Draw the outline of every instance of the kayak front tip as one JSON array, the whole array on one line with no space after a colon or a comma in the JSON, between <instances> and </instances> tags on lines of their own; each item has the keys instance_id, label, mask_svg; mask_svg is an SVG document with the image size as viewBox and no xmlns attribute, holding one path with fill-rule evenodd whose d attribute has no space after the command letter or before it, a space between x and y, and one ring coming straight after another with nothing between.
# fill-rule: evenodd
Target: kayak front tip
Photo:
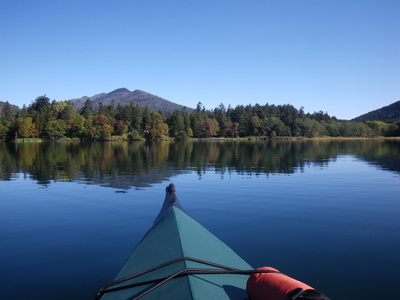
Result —
<instances>
[{"instance_id":1,"label":"kayak front tip","mask_svg":"<svg viewBox=\"0 0 400 300\"><path fill-rule=\"evenodd\" d=\"M166 188L166 195L161 209L151 227L133 251L122 268L113 281L102 286L99 290L95 299L110 300L122 299L173 300L179 299L190 300L241 300L248 299L248 294L252 296L252 300L277 299L300 299L317 299L324 300L329 299L316 291L311 293L314 298L306 298L310 290L303 290L307 285L293 286L293 282L298 282L284 275L277 270L269 267L255 270L228 246L191 217L183 208L176 195L176 186L171 182ZM288 283L289 287L283 286L276 292L277 298L273 297L275 283L280 281ZM251 287L251 291L246 292L246 288Z\"/></svg>"}]
</instances>

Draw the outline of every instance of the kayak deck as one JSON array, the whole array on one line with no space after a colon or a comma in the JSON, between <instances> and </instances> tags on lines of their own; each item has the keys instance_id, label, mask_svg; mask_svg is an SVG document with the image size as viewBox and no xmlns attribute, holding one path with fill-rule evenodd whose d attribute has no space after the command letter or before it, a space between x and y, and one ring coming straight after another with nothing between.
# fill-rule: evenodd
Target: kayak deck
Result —
<instances>
[{"instance_id":1,"label":"kayak deck","mask_svg":"<svg viewBox=\"0 0 400 300\"><path fill-rule=\"evenodd\" d=\"M151 228L136 247L115 279L117 281L110 285L106 285L99 295L104 299L235 299L242 300L248 298L245 291L248 275L226 274L194 274L173 278L150 292L148 291L157 284L156 282L143 285L130 287L119 290L112 289L158 278L167 277L181 270L202 268L220 270L224 268L192 260L186 258L192 258L236 269L247 270L253 268L230 248L187 214L183 209L175 195L175 187L171 184L167 189L167 193L163 207ZM177 259L181 259L161 268L134 278L118 283L118 280Z\"/></svg>"}]
</instances>

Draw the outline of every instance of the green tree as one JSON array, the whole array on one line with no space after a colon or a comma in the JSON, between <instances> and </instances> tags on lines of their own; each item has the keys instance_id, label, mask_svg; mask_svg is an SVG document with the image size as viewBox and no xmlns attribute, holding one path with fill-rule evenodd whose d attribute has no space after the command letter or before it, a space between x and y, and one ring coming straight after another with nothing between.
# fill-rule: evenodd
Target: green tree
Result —
<instances>
[{"instance_id":1,"label":"green tree","mask_svg":"<svg viewBox=\"0 0 400 300\"><path fill-rule=\"evenodd\" d=\"M185 107L182 112L184 120L185 131L188 138L194 137L193 136L193 132L191 127L191 123L189 114L186 109Z\"/></svg>"},{"instance_id":2,"label":"green tree","mask_svg":"<svg viewBox=\"0 0 400 300\"><path fill-rule=\"evenodd\" d=\"M250 121L251 117L250 116L243 105L238 105L233 109L229 109L227 113L227 114L231 121L233 126L230 127L231 135L233 131L234 132L236 137L241 136L246 136L248 133L248 128Z\"/></svg>"},{"instance_id":3,"label":"green tree","mask_svg":"<svg viewBox=\"0 0 400 300\"><path fill-rule=\"evenodd\" d=\"M373 134L372 129L365 124L364 123L350 122L342 122L339 128L340 136L345 137L365 137L372 136Z\"/></svg>"},{"instance_id":4,"label":"green tree","mask_svg":"<svg viewBox=\"0 0 400 300\"><path fill-rule=\"evenodd\" d=\"M115 100L112 100L111 104L107 105L106 108L106 114L109 120L112 120L114 117L116 113L115 104Z\"/></svg>"},{"instance_id":5,"label":"green tree","mask_svg":"<svg viewBox=\"0 0 400 300\"><path fill-rule=\"evenodd\" d=\"M284 122L277 117L270 117L268 118L264 118L261 122L261 135L270 136L289 136L291 135L290 128L286 126Z\"/></svg>"},{"instance_id":6,"label":"green tree","mask_svg":"<svg viewBox=\"0 0 400 300\"><path fill-rule=\"evenodd\" d=\"M36 128L39 136L43 136L47 123L51 118L51 116L50 99L45 95L43 96L37 97L33 103L32 103L28 109L28 116L32 118L32 121Z\"/></svg>"},{"instance_id":7,"label":"green tree","mask_svg":"<svg viewBox=\"0 0 400 300\"><path fill-rule=\"evenodd\" d=\"M129 129L129 130L137 132L141 135L142 135L143 131L142 125L143 121L143 108L140 106L132 103L130 106L130 112L131 118L129 121L131 122L129 122L131 126Z\"/></svg>"},{"instance_id":8,"label":"green tree","mask_svg":"<svg viewBox=\"0 0 400 300\"><path fill-rule=\"evenodd\" d=\"M226 113L226 109L224 105L221 103L218 108L215 109L214 112L215 117L219 124L220 131L219 134L220 136L225 137L228 135L228 128L229 120Z\"/></svg>"},{"instance_id":9,"label":"green tree","mask_svg":"<svg viewBox=\"0 0 400 300\"><path fill-rule=\"evenodd\" d=\"M75 107L71 104L66 104L66 105L61 111L59 114L59 119L64 120L62 121L68 122L73 120L77 117L77 113Z\"/></svg>"},{"instance_id":10,"label":"green tree","mask_svg":"<svg viewBox=\"0 0 400 300\"><path fill-rule=\"evenodd\" d=\"M331 122L326 125L326 129L328 133L328 136L334 137L338 137L340 134L339 130L339 126L337 122Z\"/></svg>"},{"instance_id":11,"label":"green tree","mask_svg":"<svg viewBox=\"0 0 400 300\"><path fill-rule=\"evenodd\" d=\"M193 134L194 137L198 138L207 137L205 126L207 115L204 106L199 102L195 111L192 112L190 116L190 121Z\"/></svg>"},{"instance_id":12,"label":"green tree","mask_svg":"<svg viewBox=\"0 0 400 300\"><path fill-rule=\"evenodd\" d=\"M92 105L92 100L89 98L87 98L82 109L81 108L80 114L86 118L86 119L92 116L93 116L94 112L93 103Z\"/></svg>"},{"instance_id":13,"label":"green tree","mask_svg":"<svg viewBox=\"0 0 400 300\"><path fill-rule=\"evenodd\" d=\"M37 112L40 112L46 109L50 106L50 99L44 95L36 98L31 105L31 109Z\"/></svg>"},{"instance_id":14,"label":"green tree","mask_svg":"<svg viewBox=\"0 0 400 300\"><path fill-rule=\"evenodd\" d=\"M261 127L261 123L260 118L256 115L258 114L253 114L253 116L251 118L251 130L253 135L258 136L260 132Z\"/></svg>"},{"instance_id":15,"label":"green tree","mask_svg":"<svg viewBox=\"0 0 400 300\"><path fill-rule=\"evenodd\" d=\"M130 123L132 119L132 111L130 107L130 105L121 105L119 104L116 109L116 112L114 117L116 120L120 120L129 128L126 130L131 130L131 125Z\"/></svg>"},{"instance_id":16,"label":"green tree","mask_svg":"<svg viewBox=\"0 0 400 300\"><path fill-rule=\"evenodd\" d=\"M176 140L185 140L189 139L192 135L191 129L190 126L190 118L187 112L188 111L184 111L176 110L167 118L167 123L169 127L169 135Z\"/></svg>"},{"instance_id":17,"label":"green tree","mask_svg":"<svg viewBox=\"0 0 400 300\"><path fill-rule=\"evenodd\" d=\"M0 140L6 140L8 137L9 128L7 126L0 124Z\"/></svg>"},{"instance_id":18,"label":"green tree","mask_svg":"<svg viewBox=\"0 0 400 300\"><path fill-rule=\"evenodd\" d=\"M399 121L389 124L389 129L387 133L387 136L395 137L396 136L400 136L400 121Z\"/></svg>"},{"instance_id":19,"label":"green tree","mask_svg":"<svg viewBox=\"0 0 400 300\"><path fill-rule=\"evenodd\" d=\"M152 118L152 112L148 107L144 107L143 111L142 112L142 121L141 128L145 135L147 134L148 135L151 128Z\"/></svg>"},{"instance_id":20,"label":"green tree","mask_svg":"<svg viewBox=\"0 0 400 300\"><path fill-rule=\"evenodd\" d=\"M366 124L369 127L373 130L374 134L374 135L383 136L387 136L390 130L390 125L382 121L367 121Z\"/></svg>"},{"instance_id":21,"label":"green tree","mask_svg":"<svg viewBox=\"0 0 400 300\"><path fill-rule=\"evenodd\" d=\"M104 102L99 102L96 112L97 115L106 115L107 111L106 105L105 107L103 103Z\"/></svg>"},{"instance_id":22,"label":"green tree","mask_svg":"<svg viewBox=\"0 0 400 300\"><path fill-rule=\"evenodd\" d=\"M96 127L94 124L93 119L94 118L90 117L86 119L85 118L85 122L84 126L85 130L84 137L85 140L94 140L98 138L97 132L98 132Z\"/></svg>"},{"instance_id":23,"label":"green tree","mask_svg":"<svg viewBox=\"0 0 400 300\"><path fill-rule=\"evenodd\" d=\"M62 120L52 120L48 122L45 129L45 135L48 139L53 140L58 140L64 137L65 133L66 133L65 126L66 125L64 121Z\"/></svg>"},{"instance_id":24,"label":"green tree","mask_svg":"<svg viewBox=\"0 0 400 300\"><path fill-rule=\"evenodd\" d=\"M64 101L57 101L53 100L50 106L49 115L50 118L53 119L59 119L60 117L60 115L63 110L67 105L68 104Z\"/></svg>"},{"instance_id":25,"label":"green tree","mask_svg":"<svg viewBox=\"0 0 400 300\"><path fill-rule=\"evenodd\" d=\"M0 122L4 125L8 127L12 122L14 117L12 111L10 103L7 101L6 101L2 109L0 117Z\"/></svg>"},{"instance_id":26,"label":"green tree","mask_svg":"<svg viewBox=\"0 0 400 300\"><path fill-rule=\"evenodd\" d=\"M70 128L70 134L73 138L74 137L82 139L85 139L86 134L86 130L85 125L87 120L86 119L86 118L80 115L77 115L75 119L75 121L74 119Z\"/></svg>"}]
</instances>

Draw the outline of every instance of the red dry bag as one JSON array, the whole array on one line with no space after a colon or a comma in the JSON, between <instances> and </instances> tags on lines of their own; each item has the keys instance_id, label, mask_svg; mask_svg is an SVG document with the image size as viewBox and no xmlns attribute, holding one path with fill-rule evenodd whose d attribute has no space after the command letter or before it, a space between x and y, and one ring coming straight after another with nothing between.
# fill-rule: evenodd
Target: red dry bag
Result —
<instances>
[{"instance_id":1,"label":"red dry bag","mask_svg":"<svg viewBox=\"0 0 400 300\"><path fill-rule=\"evenodd\" d=\"M257 273L250 276L247 282L246 290L250 300L276 300L309 299L316 299L327 300L328 298L310 286L294 279L281 273L277 270L271 267L264 267L256 269L258 270L270 271L266 273Z\"/></svg>"}]
</instances>

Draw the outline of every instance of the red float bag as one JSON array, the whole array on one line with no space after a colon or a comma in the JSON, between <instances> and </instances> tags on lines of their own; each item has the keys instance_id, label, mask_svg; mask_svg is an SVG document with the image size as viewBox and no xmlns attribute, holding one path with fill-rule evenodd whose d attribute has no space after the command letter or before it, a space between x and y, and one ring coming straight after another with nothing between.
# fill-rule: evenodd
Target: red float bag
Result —
<instances>
[{"instance_id":1,"label":"red float bag","mask_svg":"<svg viewBox=\"0 0 400 300\"><path fill-rule=\"evenodd\" d=\"M278 300L311 299L330 300L328 298L310 286L294 279L281 273L277 270L271 267L264 267L256 269L258 270L270 271L266 273L257 273L250 276L247 282L246 290L250 300Z\"/></svg>"}]
</instances>

